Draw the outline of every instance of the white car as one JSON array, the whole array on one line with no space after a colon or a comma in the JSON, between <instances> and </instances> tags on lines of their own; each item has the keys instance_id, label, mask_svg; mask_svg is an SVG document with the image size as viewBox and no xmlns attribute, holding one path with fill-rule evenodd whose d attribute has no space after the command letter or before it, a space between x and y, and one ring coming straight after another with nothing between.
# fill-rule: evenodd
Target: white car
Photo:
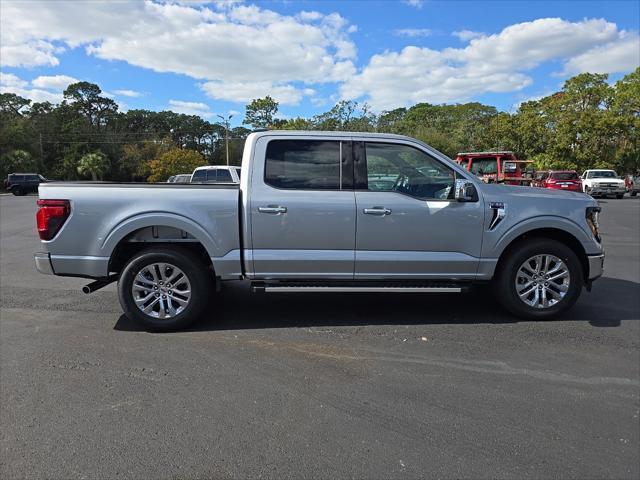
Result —
<instances>
[{"instance_id":1,"label":"white car","mask_svg":"<svg viewBox=\"0 0 640 480\"><path fill-rule=\"evenodd\" d=\"M179 174L177 175L170 176L166 183L190 183L191 178L192 174Z\"/></svg>"},{"instance_id":2,"label":"white car","mask_svg":"<svg viewBox=\"0 0 640 480\"><path fill-rule=\"evenodd\" d=\"M592 196L615 196L619 199L622 199L626 190L624 181L619 177L615 171L603 169L593 169L587 170L582 174L582 179L584 192Z\"/></svg>"},{"instance_id":3,"label":"white car","mask_svg":"<svg viewBox=\"0 0 640 480\"><path fill-rule=\"evenodd\" d=\"M238 184L240 182L241 172L241 168L237 166L226 166L215 165L211 166L205 166L196 168L191 176L191 183L234 183Z\"/></svg>"}]
</instances>

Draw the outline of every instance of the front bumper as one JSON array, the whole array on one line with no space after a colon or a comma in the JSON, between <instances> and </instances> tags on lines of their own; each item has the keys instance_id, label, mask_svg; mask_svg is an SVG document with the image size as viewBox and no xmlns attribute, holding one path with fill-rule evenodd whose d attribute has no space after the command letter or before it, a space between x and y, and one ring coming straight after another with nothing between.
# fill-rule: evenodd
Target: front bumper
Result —
<instances>
[{"instance_id":1,"label":"front bumper","mask_svg":"<svg viewBox=\"0 0 640 480\"><path fill-rule=\"evenodd\" d=\"M48 253L34 253L34 259L36 268L40 273L44 274L53 275L55 274L51 261L50 254Z\"/></svg>"},{"instance_id":2,"label":"front bumper","mask_svg":"<svg viewBox=\"0 0 640 480\"><path fill-rule=\"evenodd\" d=\"M588 193L591 195L613 195L622 194L626 193L626 188L623 186L604 187L600 186L595 186L590 188Z\"/></svg>"},{"instance_id":3,"label":"front bumper","mask_svg":"<svg viewBox=\"0 0 640 480\"><path fill-rule=\"evenodd\" d=\"M590 280L594 280L602 276L604 269L604 254L600 254L598 255L588 256L589 273L588 278Z\"/></svg>"}]
</instances>

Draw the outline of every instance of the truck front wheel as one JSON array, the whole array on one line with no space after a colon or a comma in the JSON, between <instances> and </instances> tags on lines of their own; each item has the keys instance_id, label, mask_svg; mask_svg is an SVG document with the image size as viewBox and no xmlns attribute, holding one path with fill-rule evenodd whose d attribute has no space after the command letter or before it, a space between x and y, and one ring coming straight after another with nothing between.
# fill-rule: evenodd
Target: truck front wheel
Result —
<instances>
[{"instance_id":1,"label":"truck front wheel","mask_svg":"<svg viewBox=\"0 0 640 480\"><path fill-rule=\"evenodd\" d=\"M548 319L558 315L573 306L580 295L584 282L584 278L581 263L577 255L566 245L556 240L541 238L534 238L520 243L510 250L499 266L494 282L497 299L505 309L517 316L528 319Z\"/></svg>"},{"instance_id":2,"label":"truck front wheel","mask_svg":"<svg viewBox=\"0 0 640 480\"><path fill-rule=\"evenodd\" d=\"M198 257L186 249L177 248L152 248L142 251L131 259L122 272L118 284L119 299L126 316L131 319L138 322L151 331L170 331L185 328L197 319L203 311L213 288L211 275Z\"/></svg>"}]
</instances>

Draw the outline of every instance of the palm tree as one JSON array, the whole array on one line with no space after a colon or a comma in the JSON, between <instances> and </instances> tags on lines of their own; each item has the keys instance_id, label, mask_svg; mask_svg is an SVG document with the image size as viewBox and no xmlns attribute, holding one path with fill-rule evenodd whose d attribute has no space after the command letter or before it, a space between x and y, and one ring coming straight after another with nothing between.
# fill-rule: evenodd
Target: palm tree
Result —
<instances>
[{"instance_id":1,"label":"palm tree","mask_svg":"<svg viewBox=\"0 0 640 480\"><path fill-rule=\"evenodd\" d=\"M92 180L96 181L102 177L102 176L107 170L109 166L107 158L103 153L98 151L99 152L90 153L83 155L80 160L77 170L80 175L91 175Z\"/></svg>"}]
</instances>

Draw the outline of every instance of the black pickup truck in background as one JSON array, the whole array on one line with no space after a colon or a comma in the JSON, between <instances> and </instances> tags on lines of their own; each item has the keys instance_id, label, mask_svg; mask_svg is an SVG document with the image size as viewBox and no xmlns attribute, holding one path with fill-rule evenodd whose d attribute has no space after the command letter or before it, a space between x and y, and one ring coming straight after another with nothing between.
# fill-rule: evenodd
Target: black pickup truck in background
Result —
<instances>
[{"instance_id":1,"label":"black pickup truck in background","mask_svg":"<svg viewBox=\"0 0 640 480\"><path fill-rule=\"evenodd\" d=\"M5 189L17 196L25 195L29 193L37 193L39 184L47 182L47 179L40 175L35 173L13 173L8 175L6 180L4 182Z\"/></svg>"}]
</instances>

